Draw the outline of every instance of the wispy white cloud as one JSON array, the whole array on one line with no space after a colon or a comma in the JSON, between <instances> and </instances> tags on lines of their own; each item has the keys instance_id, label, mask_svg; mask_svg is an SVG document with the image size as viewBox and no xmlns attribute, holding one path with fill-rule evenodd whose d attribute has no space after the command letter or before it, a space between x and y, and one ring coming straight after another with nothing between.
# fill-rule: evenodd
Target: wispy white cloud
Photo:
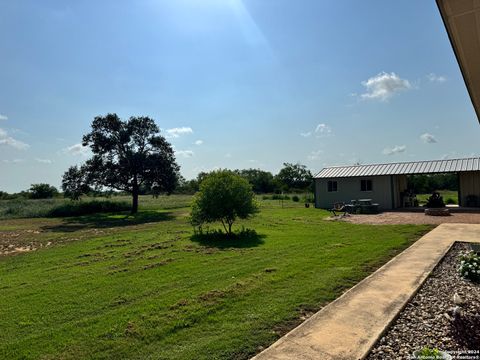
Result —
<instances>
[{"instance_id":1,"label":"wispy white cloud","mask_svg":"<svg viewBox=\"0 0 480 360\"><path fill-rule=\"evenodd\" d=\"M0 121L3 120L8 120L8 117L6 115L0 114Z\"/></svg>"},{"instance_id":2,"label":"wispy white cloud","mask_svg":"<svg viewBox=\"0 0 480 360\"><path fill-rule=\"evenodd\" d=\"M25 150L29 148L30 147L29 145L10 136L8 134L5 130L0 128L0 145L3 145L12 147L18 150Z\"/></svg>"},{"instance_id":3,"label":"wispy white cloud","mask_svg":"<svg viewBox=\"0 0 480 360\"><path fill-rule=\"evenodd\" d=\"M390 73L382 72L375 76L368 79L361 84L367 89L365 93L361 94L361 98L366 99L371 99L375 100L386 101L394 95L399 92L410 89L412 86L407 79L403 79L393 72Z\"/></svg>"},{"instance_id":4,"label":"wispy white cloud","mask_svg":"<svg viewBox=\"0 0 480 360\"><path fill-rule=\"evenodd\" d=\"M332 130L330 126L324 123L319 123L313 130L313 131L304 132L300 133L300 136L305 137L309 137L313 134L317 137L322 137L329 136L333 135Z\"/></svg>"},{"instance_id":5,"label":"wispy white cloud","mask_svg":"<svg viewBox=\"0 0 480 360\"><path fill-rule=\"evenodd\" d=\"M406 145L395 145L395 146L390 148L386 148L381 152L385 155L393 155L398 153L402 153L406 151Z\"/></svg>"},{"instance_id":6,"label":"wispy white cloud","mask_svg":"<svg viewBox=\"0 0 480 360\"><path fill-rule=\"evenodd\" d=\"M75 144L64 149L64 152L68 153L75 156L85 156L87 155L89 151L89 147L85 146L84 146L80 143L76 144Z\"/></svg>"},{"instance_id":7,"label":"wispy white cloud","mask_svg":"<svg viewBox=\"0 0 480 360\"><path fill-rule=\"evenodd\" d=\"M49 164L53 163L53 161L49 159L45 159L37 158L34 160L40 163Z\"/></svg>"},{"instance_id":8,"label":"wispy white cloud","mask_svg":"<svg viewBox=\"0 0 480 360\"><path fill-rule=\"evenodd\" d=\"M8 160L10 159L6 159L2 161L5 163L9 163L14 164L25 162L25 159L16 159Z\"/></svg>"},{"instance_id":9,"label":"wispy white cloud","mask_svg":"<svg viewBox=\"0 0 480 360\"><path fill-rule=\"evenodd\" d=\"M198 146L203 144L204 143L203 140L196 140L194 144Z\"/></svg>"},{"instance_id":10,"label":"wispy white cloud","mask_svg":"<svg viewBox=\"0 0 480 360\"><path fill-rule=\"evenodd\" d=\"M437 143L437 140L434 135L433 135L429 133L425 133L421 135L420 134L420 139L425 143Z\"/></svg>"},{"instance_id":11,"label":"wispy white cloud","mask_svg":"<svg viewBox=\"0 0 480 360\"><path fill-rule=\"evenodd\" d=\"M461 157L463 157L464 156L460 156L456 151L451 151L451 152L443 154L440 158L442 160L453 159Z\"/></svg>"},{"instance_id":12,"label":"wispy white cloud","mask_svg":"<svg viewBox=\"0 0 480 360\"><path fill-rule=\"evenodd\" d=\"M227 158L231 158L232 157L231 153L226 153L224 157Z\"/></svg>"},{"instance_id":13,"label":"wispy white cloud","mask_svg":"<svg viewBox=\"0 0 480 360\"><path fill-rule=\"evenodd\" d=\"M190 150L175 150L175 153L179 156L186 158L189 158L194 156L194 152Z\"/></svg>"},{"instance_id":14,"label":"wispy white cloud","mask_svg":"<svg viewBox=\"0 0 480 360\"><path fill-rule=\"evenodd\" d=\"M319 123L315 129L315 133L317 137L326 136L331 135L332 133L331 127L326 124L322 123Z\"/></svg>"},{"instance_id":15,"label":"wispy white cloud","mask_svg":"<svg viewBox=\"0 0 480 360\"><path fill-rule=\"evenodd\" d=\"M168 138L177 138L181 136L182 135L194 133L191 127L175 127L177 128L173 128L165 130L166 136Z\"/></svg>"},{"instance_id":16,"label":"wispy white cloud","mask_svg":"<svg viewBox=\"0 0 480 360\"><path fill-rule=\"evenodd\" d=\"M435 82L442 83L446 81L447 80L445 76L439 75L434 74L436 73L431 73L427 75L428 80L431 82Z\"/></svg>"},{"instance_id":17,"label":"wispy white cloud","mask_svg":"<svg viewBox=\"0 0 480 360\"><path fill-rule=\"evenodd\" d=\"M320 157L324 152L323 150L316 150L318 151L313 151L308 155L308 159L311 160L318 160Z\"/></svg>"}]
</instances>

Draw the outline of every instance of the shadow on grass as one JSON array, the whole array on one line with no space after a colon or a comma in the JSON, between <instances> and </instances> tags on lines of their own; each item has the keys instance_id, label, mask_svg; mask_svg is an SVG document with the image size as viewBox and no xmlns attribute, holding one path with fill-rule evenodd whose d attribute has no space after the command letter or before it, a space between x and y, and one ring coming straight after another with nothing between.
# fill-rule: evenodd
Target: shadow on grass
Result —
<instances>
[{"instance_id":1,"label":"shadow on grass","mask_svg":"<svg viewBox=\"0 0 480 360\"><path fill-rule=\"evenodd\" d=\"M218 230L211 232L194 234L190 237L191 241L198 243L200 245L207 247L212 247L221 249L228 248L247 248L256 247L263 244L266 236L257 234L255 230L246 229L234 234L228 235Z\"/></svg>"},{"instance_id":2,"label":"shadow on grass","mask_svg":"<svg viewBox=\"0 0 480 360\"><path fill-rule=\"evenodd\" d=\"M171 212L147 211L141 211L133 215L129 213L125 212L113 214L95 214L71 218L65 218L61 224L41 227L44 231L61 232L73 232L88 229L94 229L120 227L130 226L156 222L172 220L174 217Z\"/></svg>"}]
</instances>

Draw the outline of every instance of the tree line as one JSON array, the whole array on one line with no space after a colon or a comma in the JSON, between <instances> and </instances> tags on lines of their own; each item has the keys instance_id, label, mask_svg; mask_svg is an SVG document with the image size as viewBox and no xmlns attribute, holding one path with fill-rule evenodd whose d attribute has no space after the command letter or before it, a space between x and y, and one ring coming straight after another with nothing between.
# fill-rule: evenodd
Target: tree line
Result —
<instances>
[{"instance_id":1,"label":"tree line","mask_svg":"<svg viewBox=\"0 0 480 360\"><path fill-rule=\"evenodd\" d=\"M415 193L420 194L432 193L432 192L440 190L451 190L458 191L458 179L457 174L431 174L429 175L411 175L407 177L407 185L408 189L412 189Z\"/></svg>"},{"instance_id":2,"label":"tree line","mask_svg":"<svg viewBox=\"0 0 480 360\"><path fill-rule=\"evenodd\" d=\"M301 164L284 163L282 169L275 175L268 171L253 168L247 169L239 169L231 170L231 172L238 175L246 180L251 185L253 193L260 194L272 194L289 193L312 192L313 176L306 166ZM63 179L65 192L61 193L58 189L51 185L45 183L33 184L28 190L12 194L0 190L0 199L13 199L17 198L34 199L43 199L63 196L74 200L78 199L83 195L94 197L109 197L115 194L128 194L124 191L100 190L95 190L93 187L86 185L86 181L81 179L81 173L77 167L71 167L64 175ZM212 172L200 172L195 179L189 180L185 180L180 174L171 193L180 194L194 194L199 190L201 182ZM150 195L157 196L159 193L150 187L141 184L138 191L140 195Z\"/></svg>"},{"instance_id":3,"label":"tree line","mask_svg":"<svg viewBox=\"0 0 480 360\"><path fill-rule=\"evenodd\" d=\"M91 125L91 131L83 136L82 145L90 149L92 157L79 166L72 166L64 174L62 180L62 189L64 196L76 201L83 195L98 194L126 193L132 195L132 214L138 211L138 197L142 194L157 195L161 193L170 194L174 192L193 193L198 191L203 180L207 177L208 173L202 172L195 179L187 181L180 174L180 168L176 162L174 150L170 143L160 134L160 130L153 119L146 117L131 117L126 120L120 119L116 113L95 117ZM248 181L255 193L274 193L307 191L312 188L313 177L305 165L285 163L283 167L275 176L270 172L257 169L232 170L233 172ZM18 195L28 198L50 198L58 195L58 190L47 184L32 184L31 189ZM0 198L9 198L9 194L1 192Z\"/></svg>"},{"instance_id":4,"label":"tree line","mask_svg":"<svg viewBox=\"0 0 480 360\"><path fill-rule=\"evenodd\" d=\"M257 194L282 193L289 193L313 191L313 178L312 173L308 170L306 166L298 163L284 163L282 169L275 175L268 171L253 168L247 169L236 169L231 171L243 178L252 186L252 190ZM179 193L192 194L198 191L201 183L210 173L208 172L200 172L196 178L191 180L187 180L180 178L177 190Z\"/></svg>"}]
</instances>

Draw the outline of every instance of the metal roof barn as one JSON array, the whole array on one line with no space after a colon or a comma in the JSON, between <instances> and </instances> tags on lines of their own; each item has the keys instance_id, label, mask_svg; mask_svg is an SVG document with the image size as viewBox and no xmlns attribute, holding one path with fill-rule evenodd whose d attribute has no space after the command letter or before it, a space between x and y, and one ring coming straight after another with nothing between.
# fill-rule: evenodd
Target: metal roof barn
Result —
<instances>
[{"instance_id":1,"label":"metal roof barn","mask_svg":"<svg viewBox=\"0 0 480 360\"><path fill-rule=\"evenodd\" d=\"M343 166L335 166L322 169L315 177L315 207L330 208L334 202L343 202L347 203L357 199L369 199L378 204L381 210L391 209L410 206L411 195L414 190L409 188L407 175L427 174L456 173L458 181L458 204L463 207L480 207L480 157L457 159L425 161Z\"/></svg>"},{"instance_id":2,"label":"metal roof barn","mask_svg":"<svg viewBox=\"0 0 480 360\"><path fill-rule=\"evenodd\" d=\"M440 173L450 173L472 171L480 171L480 157L447 160L422 161L412 162L403 162L384 164L361 165L341 166L326 167L316 174L314 178L340 178L353 177L372 176L395 175L431 174Z\"/></svg>"}]
</instances>

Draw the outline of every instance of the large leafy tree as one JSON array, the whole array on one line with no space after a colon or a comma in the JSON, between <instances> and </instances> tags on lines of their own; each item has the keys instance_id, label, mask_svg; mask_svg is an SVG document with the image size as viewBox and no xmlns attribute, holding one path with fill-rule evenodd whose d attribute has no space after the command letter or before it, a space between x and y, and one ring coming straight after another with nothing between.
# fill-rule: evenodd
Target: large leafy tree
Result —
<instances>
[{"instance_id":1,"label":"large leafy tree","mask_svg":"<svg viewBox=\"0 0 480 360\"><path fill-rule=\"evenodd\" d=\"M310 171L305 165L300 164L284 163L284 166L277 175L277 179L281 182L285 189L286 190L306 190L311 186L313 181L313 177Z\"/></svg>"},{"instance_id":2,"label":"large leafy tree","mask_svg":"<svg viewBox=\"0 0 480 360\"><path fill-rule=\"evenodd\" d=\"M273 175L269 172L258 169L253 169L249 169L235 170L235 172L247 180L252 186L252 188L255 193L271 193L275 191L276 186Z\"/></svg>"},{"instance_id":3,"label":"large leafy tree","mask_svg":"<svg viewBox=\"0 0 480 360\"><path fill-rule=\"evenodd\" d=\"M169 193L175 188L179 173L179 167L176 163L173 148L160 133L159 129L154 120L148 117L131 117L125 121L121 120L116 114L109 114L105 116L98 116L93 119L91 132L83 136L82 146L89 146L93 156L79 169L74 170L70 169L64 174L64 183L68 176L78 170L78 176L83 176L86 185L98 188L106 188L129 192L132 196L132 213L136 213L138 209L138 198L141 188L151 189L157 192L161 191ZM71 179L68 180L78 188L80 185Z\"/></svg>"},{"instance_id":4,"label":"large leafy tree","mask_svg":"<svg viewBox=\"0 0 480 360\"><path fill-rule=\"evenodd\" d=\"M247 180L231 171L225 170L219 170L211 173L204 178L200 185L200 190L195 196L192 207L191 216L192 225L197 226L201 226L205 223L220 221L228 235L232 235L232 225L237 218L246 219L259 211L255 200L255 196L250 185Z\"/></svg>"}]
</instances>

